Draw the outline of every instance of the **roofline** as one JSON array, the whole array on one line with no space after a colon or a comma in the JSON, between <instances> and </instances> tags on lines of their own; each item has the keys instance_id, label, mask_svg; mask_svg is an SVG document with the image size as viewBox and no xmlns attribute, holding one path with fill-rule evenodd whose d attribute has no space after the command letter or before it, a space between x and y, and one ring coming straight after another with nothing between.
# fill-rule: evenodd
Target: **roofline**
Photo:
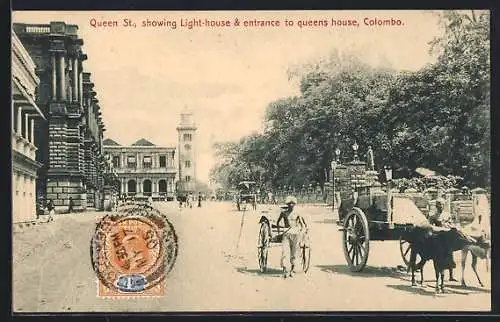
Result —
<instances>
[{"instance_id":1,"label":"roofline","mask_svg":"<svg viewBox=\"0 0 500 322\"><path fill-rule=\"evenodd\" d=\"M134 148L138 149L151 148L156 149L176 149L176 147L159 146L153 145L155 146L140 146L134 145L136 146L130 145L121 145L117 146L113 145L103 145L103 148L112 148L116 149L121 148Z\"/></svg>"}]
</instances>

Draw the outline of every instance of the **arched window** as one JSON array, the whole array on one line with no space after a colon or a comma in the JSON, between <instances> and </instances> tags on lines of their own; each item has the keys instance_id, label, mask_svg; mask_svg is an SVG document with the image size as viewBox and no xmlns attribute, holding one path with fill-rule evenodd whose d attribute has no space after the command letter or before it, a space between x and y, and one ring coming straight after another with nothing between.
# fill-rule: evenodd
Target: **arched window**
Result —
<instances>
[{"instance_id":1,"label":"arched window","mask_svg":"<svg viewBox=\"0 0 500 322\"><path fill-rule=\"evenodd\" d=\"M158 187L159 193L166 193L167 191L167 184L166 180L163 180L163 179L158 182Z\"/></svg>"},{"instance_id":2,"label":"arched window","mask_svg":"<svg viewBox=\"0 0 500 322\"><path fill-rule=\"evenodd\" d=\"M127 184L127 190L128 194L132 194L132 195L136 193L137 191L137 184L135 180L129 180Z\"/></svg>"},{"instance_id":3,"label":"arched window","mask_svg":"<svg viewBox=\"0 0 500 322\"><path fill-rule=\"evenodd\" d=\"M152 194L152 184L150 180L148 179L147 179L143 181L143 194L146 196L151 196Z\"/></svg>"}]
</instances>

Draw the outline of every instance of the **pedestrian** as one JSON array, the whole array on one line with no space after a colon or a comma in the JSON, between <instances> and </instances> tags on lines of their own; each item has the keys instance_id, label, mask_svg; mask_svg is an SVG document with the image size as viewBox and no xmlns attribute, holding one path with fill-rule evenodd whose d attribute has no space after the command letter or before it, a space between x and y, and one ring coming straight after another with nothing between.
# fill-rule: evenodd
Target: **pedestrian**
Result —
<instances>
[{"instance_id":1,"label":"pedestrian","mask_svg":"<svg viewBox=\"0 0 500 322\"><path fill-rule=\"evenodd\" d=\"M151 208L153 204L153 200L152 196L149 196L148 199L148 204Z\"/></svg>"},{"instance_id":2,"label":"pedestrian","mask_svg":"<svg viewBox=\"0 0 500 322\"><path fill-rule=\"evenodd\" d=\"M71 197L69 197L69 200L68 213L72 213L74 209L74 205L73 198Z\"/></svg>"},{"instance_id":3,"label":"pedestrian","mask_svg":"<svg viewBox=\"0 0 500 322\"><path fill-rule=\"evenodd\" d=\"M49 213L49 219L54 213L55 215L55 207L52 199L49 199L48 203L47 204L47 209Z\"/></svg>"},{"instance_id":4,"label":"pedestrian","mask_svg":"<svg viewBox=\"0 0 500 322\"><path fill-rule=\"evenodd\" d=\"M268 202L269 204L273 204L274 203L273 194L270 190L268 193Z\"/></svg>"},{"instance_id":5,"label":"pedestrian","mask_svg":"<svg viewBox=\"0 0 500 322\"><path fill-rule=\"evenodd\" d=\"M198 200L198 207L201 208L201 205L202 197L201 193L199 193Z\"/></svg>"},{"instance_id":6,"label":"pedestrian","mask_svg":"<svg viewBox=\"0 0 500 322\"><path fill-rule=\"evenodd\" d=\"M294 276L295 262L300 244L307 228L305 221L298 213L295 209L297 202L297 198L293 196L287 196L285 200L286 208L280 214L277 224L278 227L281 221L284 221L285 232L283 233L281 265L283 269L283 277L285 278Z\"/></svg>"}]
</instances>

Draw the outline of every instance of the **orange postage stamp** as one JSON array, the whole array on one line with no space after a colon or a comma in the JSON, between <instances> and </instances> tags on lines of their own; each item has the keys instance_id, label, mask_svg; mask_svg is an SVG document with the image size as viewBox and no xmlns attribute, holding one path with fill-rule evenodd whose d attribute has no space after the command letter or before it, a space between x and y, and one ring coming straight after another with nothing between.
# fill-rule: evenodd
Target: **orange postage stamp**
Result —
<instances>
[{"instance_id":1,"label":"orange postage stamp","mask_svg":"<svg viewBox=\"0 0 500 322\"><path fill-rule=\"evenodd\" d=\"M126 297L163 296L165 292L165 276L173 266L177 251L177 239L172 225L159 213L145 207L137 206L120 213L106 216L98 223L92 241L91 254L93 266L98 278L98 297Z\"/></svg>"}]
</instances>

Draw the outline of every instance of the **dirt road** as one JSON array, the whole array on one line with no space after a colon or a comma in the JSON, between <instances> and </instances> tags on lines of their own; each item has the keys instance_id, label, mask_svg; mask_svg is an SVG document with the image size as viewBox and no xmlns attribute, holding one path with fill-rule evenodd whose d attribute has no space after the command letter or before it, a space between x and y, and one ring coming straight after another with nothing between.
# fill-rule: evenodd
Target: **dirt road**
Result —
<instances>
[{"instance_id":1,"label":"dirt road","mask_svg":"<svg viewBox=\"0 0 500 322\"><path fill-rule=\"evenodd\" d=\"M259 273L256 247L257 243L259 211L236 212L230 203L206 203L200 208L178 210L176 203L158 203L154 206L166 213L174 225L179 237L179 255L174 268L167 279L167 294L160 298L120 299L103 299L97 297L96 278L91 266L89 248L96 221L105 214L93 213L62 215L50 223L25 229L13 235L13 310L17 312L58 312L117 311L121 312L144 311L272 311L291 310L314 311L389 310L445 310L490 310L490 274L481 260L477 267L486 287L480 288L468 263L465 279L471 287L465 289L456 282L447 282L448 293L435 295L432 264L426 267L426 280L424 287L411 287L409 275L397 269L402 262L397 241L371 242L368 265L362 273L352 273L348 270L342 250L341 233L337 230L331 210L324 207L304 207L300 210L307 217L311 230L312 258L308 274L297 274L293 279L282 279L279 264L281 250L279 246L269 251L268 273ZM242 218L244 220L240 243L236 246ZM458 269L455 274L458 279L461 273Z\"/></svg>"}]
</instances>

